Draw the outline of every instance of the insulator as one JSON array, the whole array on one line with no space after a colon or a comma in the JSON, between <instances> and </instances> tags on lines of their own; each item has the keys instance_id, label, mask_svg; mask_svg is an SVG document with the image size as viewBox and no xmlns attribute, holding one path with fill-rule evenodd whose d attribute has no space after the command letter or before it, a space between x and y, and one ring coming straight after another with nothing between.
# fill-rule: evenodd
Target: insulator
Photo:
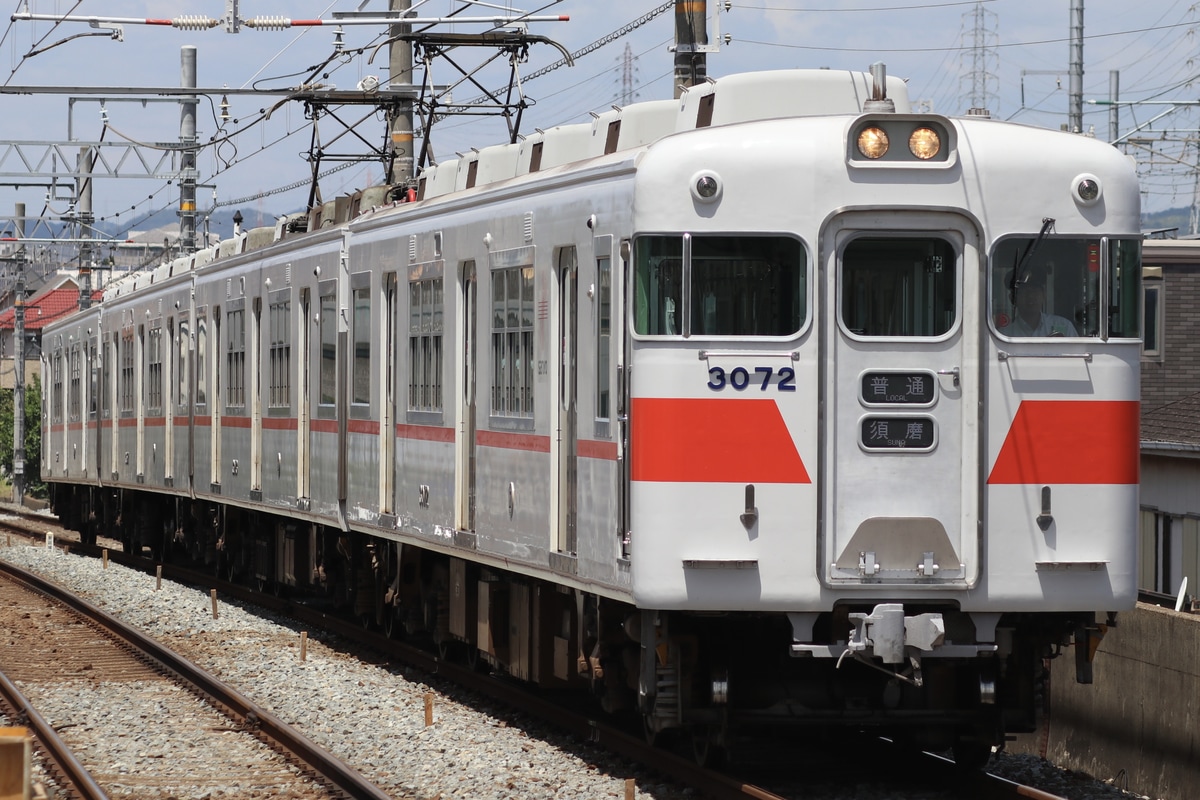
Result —
<instances>
[{"instance_id":1,"label":"insulator","mask_svg":"<svg viewBox=\"0 0 1200 800\"><path fill-rule=\"evenodd\" d=\"M210 29L220 24L220 21L212 18L195 15L185 15L172 19L171 26L179 30L200 31Z\"/></svg>"},{"instance_id":2,"label":"insulator","mask_svg":"<svg viewBox=\"0 0 1200 800\"><path fill-rule=\"evenodd\" d=\"M256 17L245 22L247 26L258 30L275 31L281 31L291 27L291 19L283 16L276 16L272 17Z\"/></svg>"}]
</instances>

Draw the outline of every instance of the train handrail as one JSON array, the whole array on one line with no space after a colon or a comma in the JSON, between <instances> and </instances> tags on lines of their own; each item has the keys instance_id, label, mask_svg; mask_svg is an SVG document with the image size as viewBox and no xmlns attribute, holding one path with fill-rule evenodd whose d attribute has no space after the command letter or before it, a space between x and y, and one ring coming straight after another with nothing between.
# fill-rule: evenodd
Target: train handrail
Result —
<instances>
[{"instance_id":1,"label":"train handrail","mask_svg":"<svg viewBox=\"0 0 1200 800\"><path fill-rule=\"evenodd\" d=\"M697 351L699 360L706 360L710 358L788 358L793 361L800 361L800 351L785 351L787 352L764 350L702 350Z\"/></svg>"},{"instance_id":2,"label":"train handrail","mask_svg":"<svg viewBox=\"0 0 1200 800\"><path fill-rule=\"evenodd\" d=\"M1032 358L1049 359L1072 358L1079 358L1090 363L1093 359L1093 355L1091 352L1077 353L1010 353L1006 351L997 351L997 359L1002 362L1014 358Z\"/></svg>"}]
</instances>

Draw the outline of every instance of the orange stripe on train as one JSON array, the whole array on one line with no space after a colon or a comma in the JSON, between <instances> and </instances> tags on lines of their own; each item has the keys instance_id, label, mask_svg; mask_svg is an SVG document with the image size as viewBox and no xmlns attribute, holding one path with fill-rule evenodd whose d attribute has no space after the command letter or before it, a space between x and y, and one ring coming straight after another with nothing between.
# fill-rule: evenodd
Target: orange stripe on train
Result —
<instances>
[{"instance_id":1,"label":"orange stripe on train","mask_svg":"<svg viewBox=\"0 0 1200 800\"><path fill-rule=\"evenodd\" d=\"M735 399L634 398L630 407L632 480L659 482L795 483L812 483L775 401L770 399Z\"/></svg>"},{"instance_id":2,"label":"orange stripe on train","mask_svg":"<svg viewBox=\"0 0 1200 800\"><path fill-rule=\"evenodd\" d=\"M988 484L1135 484L1139 482L1139 404L1135 401L1031 401L1022 401L988 479Z\"/></svg>"}]
</instances>

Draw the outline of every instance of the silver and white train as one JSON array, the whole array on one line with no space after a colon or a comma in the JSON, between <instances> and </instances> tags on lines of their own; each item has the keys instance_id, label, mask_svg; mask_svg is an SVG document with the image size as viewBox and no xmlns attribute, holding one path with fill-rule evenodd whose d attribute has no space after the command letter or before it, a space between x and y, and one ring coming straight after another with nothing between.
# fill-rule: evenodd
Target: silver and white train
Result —
<instances>
[{"instance_id":1,"label":"silver and white train","mask_svg":"<svg viewBox=\"0 0 1200 800\"><path fill-rule=\"evenodd\" d=\"M262 588L321 594L389 632L425 632L444 649L540 685L594 690L608 711L640 714L649 733L685 732L702 755L773 725L874 727L977 760L1009 733L1033 728L1048 657L1072 645L1081 681L1105 626L1136 601L1141 203L1133 165L1112 147L1085 137L997 121L982 112L956 117L911 112L903 82L874 73L796 70L729 76L688 90L681 99L637 104L434 165L414 189L371 189L118 282L100 303L44 330L43 470L58 514L90 536L103 531L159 558L191 557Z\"/></svg>"}]
</instances>

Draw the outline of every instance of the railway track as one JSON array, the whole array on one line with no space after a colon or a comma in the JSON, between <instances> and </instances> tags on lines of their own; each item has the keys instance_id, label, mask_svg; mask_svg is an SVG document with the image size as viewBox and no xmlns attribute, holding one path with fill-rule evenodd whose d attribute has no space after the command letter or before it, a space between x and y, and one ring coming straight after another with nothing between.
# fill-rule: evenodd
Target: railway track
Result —
<instances>
[{"instance_id":1,"label":"railway track","mask_svg":"<svg viewBox=\"0 0 1200 800\"><path fill-rule=\"evenodd\" d=\"M886 748L864 760L861 754L839 766L819 754L809 766L799 765L808 775L798 787L795 768L784 775L747 773L745 777L699 768L691 759L647 745L643 737L576 710L555 700L530 693L523 686L483 675L468 666L442 658L427 651L364 629L359 623L330 615L319 609L216 580L209 576L167 565L162 569L165 577L216 589L223 599L250 602L295 620L303 629L322 630L346 642L355 642L369 661L403 662L493 701L537 717L574 736L648 768L710 798L776 798L825 796L813 793L813 786L828 782L833 793L844 777L823 778L824 774L844 776L846 770L879 774L878 780L886 781L888 774L918 774L921 785L913 796L954 798L967 795L982 798L1021 797L1052 800L1055 795L986 775L964 774L948 761L924 756L914 765L912 753L889 754ZM29 523L12 523L25 529L25 534L41 541L50 526L44 517ZM108 558L151 572L156 566L109 549ZM89 549L75 542L65 545L77 552ZM58 534L57 541L62 545L71 535Z\"/></svg>"},{"instance_id":2,"label":"railway track","mask_svg":"<svg viewBox=\"0 0 1200 800\"><path fill-rule=\"evenodd\" d=\"M31 574L0 561L0 626L8 633L0 642L0 671L8 677L9 694L18 718L28 719L76 796L93 799L113 795L148 797L257 795L304 800L344 797L383 800L387 797L353 770L247 699L154 641L66 591ZM174 739L179 743L146 757L140 751ZM74 759L62 756L64 744L77 754Z\"/></svg>"}]
</instances>

